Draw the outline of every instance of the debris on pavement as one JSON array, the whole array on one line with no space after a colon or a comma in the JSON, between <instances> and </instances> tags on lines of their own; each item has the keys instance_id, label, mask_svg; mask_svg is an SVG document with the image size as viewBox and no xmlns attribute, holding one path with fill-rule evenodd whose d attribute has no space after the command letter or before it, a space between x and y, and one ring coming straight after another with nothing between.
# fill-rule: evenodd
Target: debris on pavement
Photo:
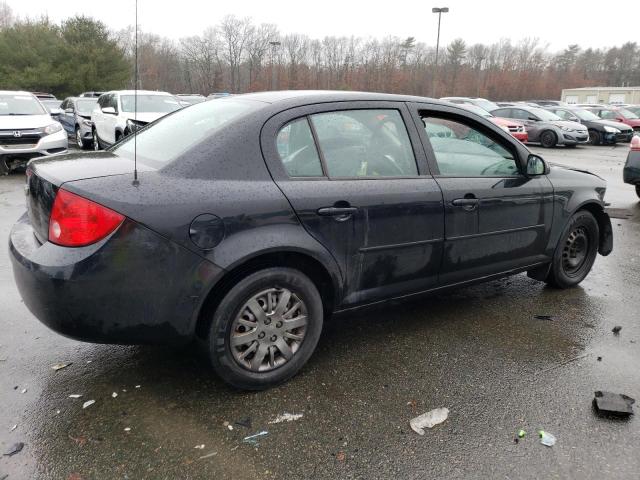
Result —
<instances>
[{"instance_id":1,"label":"debris on pavement","mask_svg":"<svg viewBox=\"0 0 640 480\"><path fill-rule=\"evenodd\" d=\"M250 429L252 425L250 417L246 417L238 420L234 422L234 424L240 426Z\"/></svg>"},{"instance_id":2,"label":"debris on pavement","mask_svg":"<svg viewBox=\"0 0 640 480\"><path fill-rule=\"evenodd\" d=\"M131 428L129 427L125 427L124 430L126 432L130 432L131 430Z\"/></svg>"},{"instance_id":3,"label":"debris on pavement","mask_svg":"<svg viewBox=\"0 0 640 480\"><path fill-rule=\"evenodd\" d=\"M261 431L261 432L245 437L243 440L244 443L248 443L253 445L257 445L258 444L258 440L263 437L268 435L268 431Z\"/></svg>"},{"instance_id":4,"label":"debris on pavement","mask_svg":"<svg viewBox=\"0 0 640 480\"><path fill-rule=\"evenodd\" d=\"M526 436L526 431L522 429L520 431L519 429L517 436L518 434L518 438L522 439L523 438Z\"/></svg>"},{"instance_id":5,"label":"debris on pavement","mask_svg":"<svg viewBox=\"0 0 640 480\"><path fill-rule=\"evenodd\" d=\"M87 408L95 403L95 400L89 400L85 402L84 401L82 409L86 409Z\"/></svg>"},{"instance_id":6,"label":"debris on pavement","mask_svg":"<svg viewBox=\"0 0 640 480\"><path fill-rule=\"evenodd\" d=\"M80 394L72 394L68 396L70 397L69 398L77 399L82 397L84 395Z\"/></svg>"},{"instance_id":7,"label":"debris on pavement","mask_svg":"<svg viewBox=\"0 0 640 480\"><path fill-rule=\"evenodd\" d=\"M602 358L602 356L598 356L597 359L597 361L602 361L603 356Z\"/></svg>"},{"instance_id":8,"label":"debris on pavement","mask_svg":"<svg viewBox=\"0 0 640 480\"><path fill-rule=\"evenodd\" d=\"M6 453L3 454L6 456L12 456L20 452L24 448L24 444L23 442L20 442L13 444Z\"/></svg>"},{"instance_id":9,"label":"debris on pavement","mask_svg":"<svg viewBox=\"0 0 640 480\"><path fill-rule=\"evenodd\" d=\"M554 321L555 319L555 317L551 315L547 315L546 314L542 315L534 315L534 319L541 320L550 321Z\"/></svg>"},{"instance_id":10,"label":"debris on pavement","mask_svg":"<svg viewBox=\"0 0 640 480\"><path fill-rule=\"evenodd\" d=\"M619 394L603 391L596 391L593 401L593 404L597 413L601 415L607 415L621 417L627 417L634 414L632 405L635 403L635 399L623 394Z\"/></svg>"},{"instance_id":11,"label":"debris on pavement","mask_svg":"<svg viewBox=\"0 0 640 480\"><path fill-rule=\"evenodd\" d=\"M193 448L198 449L200 449L201 450L205 448L205 444L200 444L202 445L197 445Z\"/></svg>"},{"instance_id":12,"label":"debris on pavement","mask_svg":"<svg viewBox=\"0 0 640 480\"><path fill-rule=\"evenodd\" d=\"M345 452L341 451L336 454L336 460L341 462L345 461L346 457L346 456Z\"/></svg>"},{"instance_id":13,"label":"debris on pavement","mask_svg":"<svg viewBox=\"0 0 640 480\"><path fill-rule=\"evenodd\" d=\"M613 327L612 331L614 335L618 335L622 328L622 326L614 326L614 329Z\"/></svg>"},{"instance_id":14,"label":"debris on pavement","mask_svg":"<svg viewBox=\"0 0 640 480\"><path fill-rule=\"evenodd\" d=\"M267 422L270 424L276 424L284 422L289 422L298 420L303 417L302 413L298 414L295 414L287 413L286 412L282 414L277 416L274 420Z\"/></svg>"},{"instance_id":15,"label":"debris on pavement","mask_svg":"<svg viewBox=\"0 0 640 480\"><path fill-rule=\"evenodd\" d=\"M421 436L425 434L424 428L430 428L445 421L448 417L449 411L447 408L436 408L410 420L410 428Z\"/></svg>"},{"instance_id":16,"label":"debris on pavement","mask_svg":"<svg viewBox=\"0 0 640 480\"><path fill-rule=\"evenodd\" d=\"M541 430L537 433L539 433L540 439L540 443L546 446L551 447L555 445L556 441L557 441L555 436L550 433Z\"/></svg>"},{"instance_id":17,"label":"debris on pavement","mask_svg":"<svg viewBox=\"0 0 640 480\"><path fill-rule=\"evenodd\" d=\"M21 394L24 394L28 391L27 388L25 388L21 390Z\"/></svg>"},{"instance_id":18,"label":"debris on pavement","mask_svg":"<svg viewBox=\"0 0 640 480\"><path fill-rule=\"evenodd\" d=\"M199 460L201 460L209 458L213 456L217 455L217 452L212 452L203 456L199 457Z\"/></svg>"},{"instance_id":19,"label":"debris on pavement","mask_svg":"<svg viewBox=\"0 0 640 480\"><path fill-rule=\"evenodd\" d=\"M73 364L70 362L68 363L62 363L56 364L51 367L54 371L58 371L63 369Z\"/></svg>"},{"instance_id":20,"label":"debris on pavement","mask_svg":"<svg viewBox=\"0 0 640 480\"><path fill-rule=\"evenodd\" d=\"M136 390L137 389L141 388L141 385L135 385Z\"/></svg>"},{"instance_id":21,"label":"debris on pavement","mask_svg":"<svg viewBox=\"0 0 640 480\"><path fill-rule=\"evenodd\" d=\"M9 430L9 432L13 432L17 427L18 425L16 424L12 426Z\"/></svg>"},{"instance_id":22,"label":"debris on pavement","mask_svg":"<svg viewBox=\"0 0 640 480\"><path fill-rule=\"evenodd\" d=\"M111 398L115 398L119 395L117 394L119 393L113 392L111 396L113 397Z\"/></svg>"}]
</instances>

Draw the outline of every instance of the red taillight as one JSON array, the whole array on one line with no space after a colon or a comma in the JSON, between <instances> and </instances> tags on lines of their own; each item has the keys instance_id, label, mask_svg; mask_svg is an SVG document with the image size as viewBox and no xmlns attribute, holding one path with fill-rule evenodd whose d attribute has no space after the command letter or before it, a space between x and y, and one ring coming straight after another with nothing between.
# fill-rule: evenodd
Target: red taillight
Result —
<instances>
[{"instance_id":1,"label":"red taillight","mask_svg":"<svg viewBox=\"0 0 640 480\"><path fill-rule=\"evenodd\" d=\"M87 245L97 242L115 230L124 220L124 216L112 210L63 189L59 189L55 198L49 222L49 241L62 246L71 247L78 247Z\"/></svg>"},{"instance_id":2,"label":"red taillight","mask_svg":"<svg viewBox=\"0 0 640 480\"><path fill-rule=\"evenodd\" d=\"M632 151L640 151L640 136L634 136L631 141L630 147Z\"/></svg>"}]
</instances>

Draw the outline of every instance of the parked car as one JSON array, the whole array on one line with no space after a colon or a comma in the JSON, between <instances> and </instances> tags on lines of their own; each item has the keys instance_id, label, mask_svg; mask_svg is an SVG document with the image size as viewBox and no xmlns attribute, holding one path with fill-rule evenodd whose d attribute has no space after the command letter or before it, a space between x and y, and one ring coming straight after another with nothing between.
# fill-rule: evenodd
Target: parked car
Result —
<instances>
[{"instance_id":1,"label":"parked car","mask_svg":"<svg viewBox=\"0 0 640 480\"><path fill-rule=\"evenodd\" d=\"M590 108L588 109L603 119L617 121L625 124L633 128L635 134L640 136L640 117L631 111L621 107L605 107L601 106L596 108Z\"/></svg>"},{"instance_id":2,"label":"parked car","mask_svg":"<svg viewBox=\"0 0 640 480\"><path fill-rule=\"evenodd\" d=\"M640 136L636 136L632 139L627 159L623 171L623 178L624 182L635 186L635 190L638 197L640 197Z\"/></svg>"},{"instance_id":3,"label":"parked car","mask_svg":"<svg viewBox=\"0 0 640 480\"><path fill-rule=\"evenodd\" d=\"M588 110L575 107L548 107L546 108L564 120L580 123L587 127L589 134L589 140L593 145L610 144L614 144L617 142L630 142L633 135L633 129L627 125L618 121L603 120L592 112Z\"/></svg>"},{"instance_id":4,"label":"parked car","mask_svg":"<svg viewBox=\"0 0 640 480\"><path fill-rule=\"evenodd\" d=\"M625 109L630 111L637 115L638 116L640 116L640 105L629 105L625 107Z\"/></svg>"},{"instance_id":5,"label":"parked car","mask_svg":"<svg viewBox=\"0 0 640 480\"><path fill-rule=\"evenodd\" d=\"M221 98L225 98L233 95L227 92L215 92L213 93L212 93L207 96L207 100L217 99Z\"/></svg>"},{"instance_id":6,"label":"parked car","mask_svg":"<svg viewBox=\"0 0 640 480\"><path fill-rule=\"evenodd\" d=\"M607 107L608 105L601 104L595 103L583 103L581 104L572 104L572 106L582 108L596 108Z\"/></svg>"},{"instance_id":7,"label":"parked car","mask_svg":"<svg viewBox=\"0 0 640 480\"><path fill-rule=\"evenodd\" d=\"M528 136L524 124L515 120L498 117L495 116L478 106L470 104L462 104L460 106L487 119L509 133L515 138L524 143L528 142Z\"/></svg>"},{"instance_id":8,"label":"parked car","mask_svg":"<svg viewBox=\"0 0 640 480\"><path fill-rule=\"evenodd\" d=\"M84 97L97 98L101 96L104 92L96 91L87 91L89 92L84 92L79 95L79 97L84 98Z\"/></svg>"},{"instance_id":9,"label":"parked car","mask_svg":"<svg viewBox=\"0 0 640 480\"><path fill-rule=\"evenodd\" d=\"M499 107L497 104L486 99L478 97L444 97L439 100L447 101L452 103L461 104L471 104L480 107L489 112Z\"/></svg>"},{"instance_id":10,"label":"parked car","mask_svg":"<svg viewBox=\"0 0 640 480\"><path fill-rule=\"evenodd\" d=\"M603 203L607 183L597 175L550 165L493 123L455 106L425 98L373 93L296 91L254 93L198 104L166 116L145 129L106 152L70 155L57 162L34 160L28 167L27 210L10 232L10 254L17 285L27 307L46 325L68 336L87 341L114 343L187 343L195 340L204 348L215 371L227 382L239 388L263 389L289 379L308 361L319 339L324 318L335 313L521 272L560 288L574 287L586 277L599 253L606 256L612 249L612 228ZM450 132L450 136L430 136L431 127ZM136 150L139 176L135 186L132 181Z\"/></svg>"},{"instance_id":11,"label":"parked car","mask_svg":"<svg viewBox=\"0 0 640 480\"><path fill-rule=\"evenodd\" d=\"M589 139L587 128L579 123L566 121L549 111L538 107L534 107L521 104L511 107L504 107L491 111L493 115L520 121L524 123L528 134L529 142L534 143L539 143L544 147L549 148L559 145L573 147L581 143L587 143Z\"/></svg>"},{"instance_id":12,"label":"parked car","mask_svg":"<svg viewBox=\"0 0 640 480\"><path fill-rule=\"evenodd\" d=\"M177 94L176 96L180 102L181 106L187 106L203 102L207 100L203 95L197 94Z\"/></svg>"},{"instance_id":13,"label":"parked car","mask_svg":"<svg viewBox=\"0 0 640 480\"><path fill-rule=\"evenodd\" d=\"M567 106L567 103L562 101L556 100L528 100L524 103L535 104L541 106Z\"/></svg>"},{"instance_id":14,"label":"parked car","mask_svg":"<svg viewBox=\"0 0 640 480\"><path fill-rule=\"evenodd\" d=\"M57 100L56 96L50 93L42 92L32 92L33 95L40 100Z\"/></svg>"},{"instance_id":15,"label":"parked car","mask_svg":"<svg viewBox=\"0 0 640 480\"><path fill-rule=\"evenodd\" d=\"M66 136L59 122L53 120L45 108L33 94L23 91L0 91L0 175L5 175L15 168L23 167L31 159L35 157L52 155L66 152L68 145Z\"/></svg>"},{"instance_id":16,"label":"parked car","mask_svg":"<svg viewBox=\"0 0 640 480\"><path fill-rule=\"evenodd\" d=\"M53 119L57 120L60 115L62 111L61 112L60 106L62 102L56 99L55 100L47 99L39 99L41 103L45 108Z\"/></svg>"},{"instance_id":17,"label":"parked car","mask_svg":"<svg viewBox=\"0 0 640 480\"><path fill-rule=\"evenodd\" d=\"M93 144L93 137L91 115L98 99L94 97L69 97L62 102L62 113L59 118L59 120L68 135L72 137L77 146L82 149L92 148Z\"/></svg>"},{"instance_id":18,"label":"parked car","mask_svg":"<svg viewBox=\"0 0 640 480\"><path fill-rule=\"evenodd\" d=\"M150 123L167 114L177 110L181 107L176 97L166 92L148 91L140 90L136 92L132 91L111 91L100 96L91 114L93 145L96 150L112 145L125 136L138 130ZM137 116L135 112L136 107L136 94L137 96Z\"/></svg>"}]
</instances>

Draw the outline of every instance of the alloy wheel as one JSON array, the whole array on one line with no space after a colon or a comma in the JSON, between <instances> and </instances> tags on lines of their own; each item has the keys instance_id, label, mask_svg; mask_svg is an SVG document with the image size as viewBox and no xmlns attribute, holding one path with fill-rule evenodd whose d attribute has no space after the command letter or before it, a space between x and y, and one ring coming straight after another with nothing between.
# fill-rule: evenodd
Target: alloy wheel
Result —
<instances>
[{"instance_id":1,"label":"alloy wheel","mask_svg":"<svg viewBox=\"0 0 640 480\"><path fill-rule=\"evenodd\" d=\"M285 288L270 288L253 296L242 306L232 324L230 334L230 347L235 361L245 369L255 372L266 372L279 367L290 361L300 348L304 340L308 321L308 315L307 308L303 300L294 292Z\"/></svg>"},{"instance_id":2,"label":"alloy wheel","mask_svg":"<svg viewBox=\"0 0 640 480\"><path fill-rule=\"evenodd\" d=\"M93 147L94 151L99 151L100 149L99 142L98 138L97 133L94 129L93 134Z\"/></svg>"},{"instance_id":3,"label":"alloy wheel","mask_svg":"<svg viewBox=\"0 0 640 480\"><path fill-rule=\"evenodd\" d=\"M84 148L84 143L82 139L82 135L80 129L76 129L76 139L77 145L80 149Z\"/></svg>"}]
</instances>

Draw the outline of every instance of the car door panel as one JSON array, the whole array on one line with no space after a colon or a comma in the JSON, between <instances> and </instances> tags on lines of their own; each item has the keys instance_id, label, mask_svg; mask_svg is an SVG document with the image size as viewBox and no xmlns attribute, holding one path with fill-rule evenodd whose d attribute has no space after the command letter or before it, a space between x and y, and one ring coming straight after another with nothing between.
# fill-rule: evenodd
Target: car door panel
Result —
<instances>
[{"instance_id":1,"label":"car door panel","mask_svg":"<svg viewBox=\"0 0 640 480\"><path fill-rule=\"evenodd\" d=\"M276 182L292 205L305 229L331 252L342 270L345 281L345 290L342 306L346 307L428 289L437 285L444 233L444 220L442 194L434 179L424 174L428 168L417 133L404 104L392 102L354 102L348 104L327 104L304 107L277 115L264 126L262 139L265 158ZM314 114L338 110L367 109L387 109L400 111L412 143L420 175L404 178L389 177L381 178L334 178L324 175L320 178L299 178L287 176L273 139L282 126L294 119ZM349 208L356 209L347 215L319 215L317 210L325 208Z\"/></svg>"},{"instance_id":2,"label":"car door panel","mask_svg":"<svg viewBox=\"0 0 640 480\"><path fill-rule=\"evenodd\" d=\"M438 142L430 139L424 130L423 139L426 145L428 157L437 181L443 192L445 208L445 236L443 262L439 278L443 285L456 283L543 262L549 260L546 250L553 213L553 188L546 176L525 177L517 172L512 174L464 176L441 175L433 145L438 149ZM422 109L417 105L413 111L416 115L416 122L422 122L421 113L455 120L470 125L508 149L515 156L514 169L520 156L528 154L525 148L504 137L491 125L483 125L480 119L471 121L446 107L442 110L425 104Z\"/></svg>"}]
</instances>

